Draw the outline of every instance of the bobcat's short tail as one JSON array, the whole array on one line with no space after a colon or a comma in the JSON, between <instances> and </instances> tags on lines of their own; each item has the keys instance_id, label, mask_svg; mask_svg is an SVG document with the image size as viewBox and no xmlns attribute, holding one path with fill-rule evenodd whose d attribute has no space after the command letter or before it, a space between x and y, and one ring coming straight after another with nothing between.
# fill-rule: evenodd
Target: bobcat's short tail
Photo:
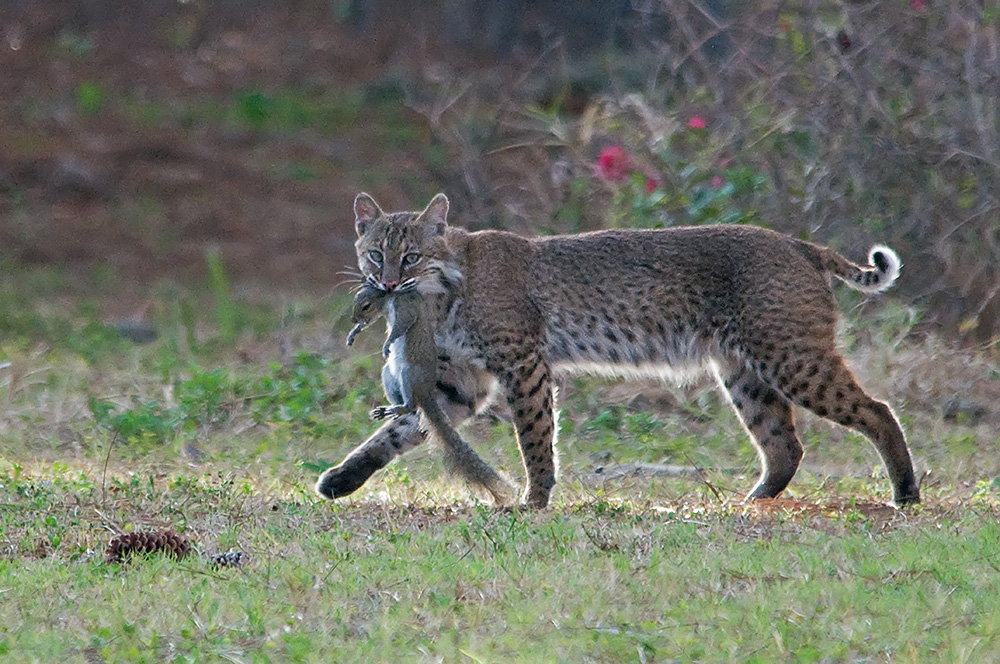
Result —
<instances>
[{"instance_id":1,"label":"bobcat's short tail","mask_svg":"<svg viewBox=\"0 0 1000 664\"><path fill-rule=\"evenodd\" d=\"M857 290L868 293L881 292L891 287L898 277L902 264L897 254L891 249L883 245L875 245L870 249L868 257L869 265L863 266L856 264L830 249L805 242L800 242L805 254L810 258L822 269Z\"/></svg>"}]
</instances>

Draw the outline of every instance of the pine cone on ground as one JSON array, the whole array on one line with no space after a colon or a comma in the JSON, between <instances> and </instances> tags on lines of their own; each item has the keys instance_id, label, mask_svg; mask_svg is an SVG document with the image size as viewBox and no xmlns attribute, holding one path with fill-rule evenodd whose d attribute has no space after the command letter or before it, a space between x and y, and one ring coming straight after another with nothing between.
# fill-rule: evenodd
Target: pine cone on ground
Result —
<instances>
[{"instance_id":1,"label":"pine cone on ground","mask_svg":"<svg viewBox=\"0 0 1000 664\"><path fill-rule=\"evenodd\" d=\"M185 537L171 530L159 530L161 531L127 533L114 538L110 541L106 554L106 560L110 563L119 563L124 562L136 555L162 554L172 556L178 559L182 558L191 551L190 545Z\"/></svg>"},{"instance_id":2,"label":"pine cone on ground","mask_svg":"<svg viewBox=\"0 0 1000 664\"><path fill-rule=\"evenodd\" d=\"M246 564L248 557L241 551L229 551L231 552L219 553L211 556L210 561L213 566L220 567L240 567Z\"/></svg>"}]
</instances>

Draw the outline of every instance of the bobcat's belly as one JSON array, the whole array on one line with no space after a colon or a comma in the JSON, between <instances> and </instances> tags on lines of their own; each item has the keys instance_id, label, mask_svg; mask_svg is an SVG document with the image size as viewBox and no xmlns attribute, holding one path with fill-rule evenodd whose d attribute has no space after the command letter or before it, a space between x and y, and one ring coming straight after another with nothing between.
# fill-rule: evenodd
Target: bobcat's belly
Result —
<instances>
[{"instance_id":1,"label":"bobcat's belly","mask_svg":"<svg viewBox=\"0 0 1000 664\"><path fill-rule=\"evenodd\" d=\"M649 322L628 326L606 321L597 322L591 315L582 325L563 320L563 324L549 326L546 332L546 354L556 370L575 373L586 373L609 377L654 378L683 383L712 370L722 358L722 344L718 333L699 329L682 323Z\"/></svg>"}]
</instances>

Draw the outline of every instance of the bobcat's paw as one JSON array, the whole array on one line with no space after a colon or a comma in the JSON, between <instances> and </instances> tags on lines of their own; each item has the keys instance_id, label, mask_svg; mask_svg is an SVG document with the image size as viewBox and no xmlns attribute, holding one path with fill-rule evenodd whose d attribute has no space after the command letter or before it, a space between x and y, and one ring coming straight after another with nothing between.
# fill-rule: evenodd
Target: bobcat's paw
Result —
<instances>
[{"instance_id":1,"label":"bobcat's paw","mask_svg":"<svg viewBox=\"0 0 1000 664\"><path fill-rule=\"evenodd\" d=\"M342 463L326 470L320 475L315 488L318 493L328 499L336 499L350 494L358 489L377 471L386 465L386 462L371 454L364 453L346 458Z\"/></svg>"}]
</instances>

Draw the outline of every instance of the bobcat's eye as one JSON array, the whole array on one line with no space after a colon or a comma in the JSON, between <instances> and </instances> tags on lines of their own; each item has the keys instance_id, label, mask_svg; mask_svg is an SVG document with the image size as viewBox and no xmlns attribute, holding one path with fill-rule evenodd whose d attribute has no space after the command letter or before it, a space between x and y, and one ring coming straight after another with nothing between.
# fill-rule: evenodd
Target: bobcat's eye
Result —
<instances>
[{"instance_id":1,"label":"bobcat's eye","mask_svg":"<svg viewBox=\"0 0 1000 664\"><path fill-rule=\"evenodd\" d=\"M380 251L376 250L370 250L367 255L369 260L376 266L380 266L383 264L384 256Z\"/></svg>"},{"instance_id":2,"label":"bobcat's eye","mask_svg":"<svg viewBox=\"0 0 1000 664\"><path fill-rule=\"evenodd\" d=\"M421 254L414 252L405 254L402 261L404 267L409 267L415 265L420 262L422 258Z\"/></svg>"}]
</instances>

